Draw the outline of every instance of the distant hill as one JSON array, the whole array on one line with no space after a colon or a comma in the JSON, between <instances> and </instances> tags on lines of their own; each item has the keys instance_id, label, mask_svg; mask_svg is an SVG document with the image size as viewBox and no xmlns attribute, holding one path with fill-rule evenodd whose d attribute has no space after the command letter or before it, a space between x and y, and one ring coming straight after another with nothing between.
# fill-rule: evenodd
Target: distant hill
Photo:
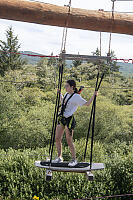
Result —
<instances>
[{"instance_id":1,"label":"distant hill","mask_svg":"<svg viewBox=\"0 0 133 200\"><path fill-rule=\"evenodd\" d=\"M120 67L119 71L122 72L123 75L128 76L133 76L133 64L129 63L118 62L117 65L121 66Z\"/></svg>"},{"instance_id":2,"label":"distant hill","mask_svg":"<svg viewBox=\"0 0 133 200\"><path fill-rule=\"evenodd\" d=\"M41 57L37 57L24 55L21 55L21 58L26 60L28 63L29 64L36 65L39 60L40 62ZM43 54L39 54L31 51L20 51L20 53L34 55L41 55ZM70 67L72 63L72 61L71 60L67 60L66 63L67 67Z\"/></svg>"},{"instance_id":3,"label":"distant hill","mask_svg":"<svg viewBox=\"0 0 133 200\"><path fill-rule=\"evenodd\" d=\"M21 58L27 61L28 63L29 64L36 65L37 63L41 58L39 57L29 56L25 55L21 55ZM36 52L26 51L22 51L19 53L27 54L36 55L40 55L42 54L34 53Z\"/></svg>"}]
</instances>

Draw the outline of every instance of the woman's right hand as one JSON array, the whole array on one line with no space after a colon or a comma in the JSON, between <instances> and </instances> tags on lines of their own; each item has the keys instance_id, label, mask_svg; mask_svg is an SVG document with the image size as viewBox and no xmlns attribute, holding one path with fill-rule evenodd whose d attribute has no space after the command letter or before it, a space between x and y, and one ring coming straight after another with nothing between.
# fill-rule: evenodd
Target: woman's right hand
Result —
<instances>
[{"instance_id":1,"label":"woman's right hand","mask_svg":"<svg viewBox=\"0 0 133 200\"><path fill-rule=\"evenodd\" d=\"M95 91L94 94L94 96L98 96L98 91Z\"/></svg>"},{"instance_id":2,"label":"woman's right hand","mask_svg":"<svg viewBox=\"0 0 133 200\"><path fill-rule=\"evenodd\" d=\"M57 93L60 93L60 91L61 90L57 89Z\"/></svg>"}]
</instances>

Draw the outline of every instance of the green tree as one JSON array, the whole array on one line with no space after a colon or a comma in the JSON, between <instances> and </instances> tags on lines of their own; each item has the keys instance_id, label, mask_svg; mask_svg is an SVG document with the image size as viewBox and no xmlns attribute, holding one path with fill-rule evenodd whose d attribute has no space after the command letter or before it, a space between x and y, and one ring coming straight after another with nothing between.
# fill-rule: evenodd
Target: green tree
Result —
<instances>
[{"instance_id":1,"label":"green tree","mask_svg":"<svg viewBox=\"0 0 133 200\"><path fill-rule=\"evenodd\" d=\"M73 66L76 67L82 64L82 61L80 60L74 60L72 63Z\"/></svg>"},{"instance_id":2,"label":"green tree","mask_svg":"<svg viewBox=\"0 0 133 200\"><path fill-rule=\"evenodd\" d=\"M6 71L11 70L13 70L20 69L25 62L22 60L20 55L16 53L19 53L20 45L18 39L18 37L14 35L12 27L8 27L10 28L6 31L6 40L7 40L6 42L1 40L0 41L0 75L3 76L4 76Z\"/></svg>"},{"instance_id":3,"label":"green tree","mask_svg":"<svg viewBox=\"0 0 133 200\"><path fill-rule=\"evenodd\" d=\"M36 74L39 78L40 81L40 78L44 78L45 79L47 75L47 59L44 58L40 60L37 64L37 73Z\"/></svg>"},{"instance_id":4,"label":"green tree","mask_svg":"<svg viewBox=\"0 0 133 200\"><path fill-rule=\"evenodd\" d=\"M98 46L95 52L92 52L93 56L100 56L100 50L98 48Z\"/></svg>"},{"instance_id":5,"label":"green tree","mask_svg":"<svg viewBox=\"0 0 133 200\"><path fill-rule=\"evenodd\" d=\"M54 65L52 66L56 66L56 64L57 62L55 57L50 57L48 60L48 65L50 66ZM53 56L53 52L52 51L51 56Z\"/></svg>"},{"instance_id":6,"label":"green tree","mask_svg":"<svg viewBox=\"0 0 133 200\"><path fill-rule=\"evenodd\" d=\"M120 66L118 66L116 61L115 60L111 60L111 62L110 63L106 63L104 62L100 63L100 69L100 70L105 72L107 75L108 73L108 75L113 73L114 72L119 72L119 70ZM97 51L92 52L93 56L100 56L100 49L99 51L98 46L96 50ZM116 59L117 58L114 51L112 50L111 49L110 55L111 59ZM99 65L97 62L95 63L93 64L95 65ZM88 63L90 63L89 61Z\"/></svg>"},{"instance_id":7,"label":"green tree","mask_svg":"<svg viewBox=\"0 0 133 200\"><path fill-rule=\"evenodd\" d=\"M56 89L56 75L57 77L56 73L58 70L58 64L56 63L59 63L57 59L58 58L53 57L50 57L48 60L48 64L47 65L53 68L54 68L53 74L54 84ZM53 56L53 52L52 51L51 56L52 56Z\"/></svg>"},{"instance_id":8,"label":"green tree","mask_svg":"<svg viewBox=\"0 0 133 200\"><path fill-rule=\"evenodd\" d=\"M39 88L44 89L48 88L50 89L53 84L55 85L56 74L54 73L56 73L55 69L53 65L52 66L48 65L48 61L45 57L44 59L41 59L37 64L37 71L36 73L37 77L37 81L39 85Z\"/></svg>"},{"instance_id":9,"label":"green tree","mask_svg":"<svg viewBox=\"0 0 133 200\"><path fill-rule=\"evenodd\" d=\"M116 64L118 63L116 61L112 61L111 60L110 67L111 72L119 72L119 70L120 66ZM116 59L117 58L114 51L112 49L110 55L111 59Z\"/></svg>"}]
</instances>

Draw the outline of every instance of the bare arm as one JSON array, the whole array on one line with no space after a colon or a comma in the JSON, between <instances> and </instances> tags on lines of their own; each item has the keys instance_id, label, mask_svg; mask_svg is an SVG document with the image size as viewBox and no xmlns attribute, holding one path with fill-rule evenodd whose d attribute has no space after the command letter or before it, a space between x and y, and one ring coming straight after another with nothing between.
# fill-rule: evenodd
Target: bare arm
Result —
<instances>
[{"instance_id":1,"label":"bare arm","mask_svg":"<svg viewBox=\"0 0 133 200\"><path fill-rule=\"evenodd\" d=\"M89 106L94 99L95 96L98 96L98 92L97 91L93 93L95 94L90 98L90 100L85 103L84 106Z\"/></svg>"},{"instance_id":2,"label":"bare arm","mask_svg":"<svg viewBox=\"0 0 133 200\"><path fill-rule=\"evenodd\" d=\"M64 95L60 94L60 98L61 104L63 101L63 96Z\"/></svg>"}]
</instances>

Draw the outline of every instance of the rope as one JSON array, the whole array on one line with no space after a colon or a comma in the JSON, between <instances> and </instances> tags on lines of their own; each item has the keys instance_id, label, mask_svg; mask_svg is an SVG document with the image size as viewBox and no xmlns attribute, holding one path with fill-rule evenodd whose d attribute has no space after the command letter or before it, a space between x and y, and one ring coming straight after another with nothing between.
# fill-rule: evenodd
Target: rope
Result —
<instances>
[{"instance_id":1,"label":"rope","mask_svg":"<svg viewBox=\"0 0 133 200\"><path fill-rule=\"evenodd\" d=\"M55 139L56 128L58 116L59 109L60 97L62 83L63 71L63 63L59 68L59 78L58 89L60 92L57 91L57 95L55 109L53 124L51 138L49 151L50 159L50 166L52 161L53 150Z\"/></svg>"},{"instance_id":2,"label":"rope","mask_svg":"<svg viewBox=\"0 0 133 200\"><path fill-rule=\"evenodd\" d=\"M101 43L102 41L101 36L102 38L102 33L100 31L100 55L101 57L101 53L102 49L101 50L102 46Z\"/></svg>"},{"instance_id":3,"label":"rope","mask_svg":"<svg viewBox=\"0 0 133 200\"><path fill-rule=\"evenodd\" d=\"M111 47L112 33L113 26L114 18L114 4L115 0L111 0L112 2L112 13L111 26L111 30L109 38L109 45L108 56L110 56L111 51Z\"/></svg>"},{"instance_id":4,"label":"rope","mask_svg":"<svg viewBox=\"0 0 133 200\"><path fill-rule=\"evenodd\" d=\"M57 92L57 96L56 101L55 109L53 122L52 131L50 143L49 153L50 157L50 164L51 166L52 159L53 149L55 140L56 128L58 115L59 109L60 97L62 83L63 69L63 59L62 62L61 60L62 64L60 68L59 69L59 76L58 89L60 92ZM69 3L68 8L69 6L67 18L65 24L65 26L63 32L62 42L61 47L61 53L66 51L66 41L67 37L68 21L70 13L71 5L71 0L69 0Z\"/></svg>"},{"instance_id":5,"label":"rope","mask_svg":"<svg viewBox=\"0 0 133 200\"><path fill-rule=\"evenodd\" d=\"M94 112L93 110L93 117L92 128L92 132L91 147L90 162L90 170L92 166L92 162L93 150L94 136L95 124L95 120L96 106L96 97L95 95L93 108ZM99 83L98 87L97 87L99 75L98 75L96 87L95 91L98 91L104 76L104 72Z\"/></svg>"},{"instance_id":6,"label":"rope","mask_svg":"<svg viewBox=\"0 0 133 200\"><path fill-rule=\"evenodd\" d=\"M85 149L84 156L84 161L85 161L87 149L89 137L90 135L91 121L92 121L93 113L94 106L93 104L92 106L90 118L88 131L87 136ZM97 77L97 81L98 80L99 74L98 72ZM96 80L96 85L95 90L96 92L97 82ZM94 104L94 100L93 103Z\"/></svg>"},{"instance_id":7,"label":"rope","mask_svg":"<svg viewBox=\"0 0 133 200\"><path fill-rule=\"evenodd\" d=\"M68 22L70 14L71 8L71 0L69 0L69 4L67 5L69 9L68 10L68 14L66 19L65 26L63 30L62 42L61 49L61 53L64 52L65 54L66 50L66 42L68 30Z\"/></svg>"},{"instance_id":8,"label":"rope","mask_svg":"<svg viewBox=\"0 0 133 200\"><path fill-rule=\"evenodd\" d=\"M53 137L55 126L55 122L57 114L57 108L58 100L60 97L58 92L57 91L56 101L54 115L53 124L52 128L52 132L50 142L49 155L50 157L52 144L53 138ZM61 69L59 66L59 73L58 86L58 90L60 86L61 73Z\"/></svg>"},{"instance_id":9,"label":"rope","mask_svg":"<svg viewBox=\"0 0 133 200\"><path fill-rule=\"evenodd\" d=\"M91 145L90 160L90 170L92 166L92 162L93 150L94 136L95 121L95 117L96 105L96 95L95 95L93 104L92 115L93 120L92 123L92 132ZM99 71L98 74L97 78L95 91L99 91L97 89L97 87L99 76Z\"/></svg>"},{"instance_id":10,"label":"rope","mask_svg":"<svg viewBox=\"0 0 133 200\"><path fill-rule=\"evenodd\" d=\"M102 44L101 46L102 38L101 40L102 34L100 31L100 57L101 55L101 50ZM99 9L99 11L102 11L102 9Z\"/></svg>"},{"instance_id":11,"label":"rope","mask_svg":"<svg viewBox=\"0 0 133 200\"><path fill-rule=\"evenodd\" d=\"M90 162L90 168L91 170L92 162L93 147L94 139L94 134L95 122L95 118L96 102L96 97L95 95L93 102L91 112L89 124L87 136L85 150L84 155L84 159L85 161L87 149L89 137L90 135L91 121L92 123L92 134L91 143L91 147ZM95 91L98 91L99 89L104 76L104 73L103 73L99 83L98 85L99 73L98 71L97 77L95 89ZM92 121L93 118L93 123Z\"/></svg>"}]
</instances>

